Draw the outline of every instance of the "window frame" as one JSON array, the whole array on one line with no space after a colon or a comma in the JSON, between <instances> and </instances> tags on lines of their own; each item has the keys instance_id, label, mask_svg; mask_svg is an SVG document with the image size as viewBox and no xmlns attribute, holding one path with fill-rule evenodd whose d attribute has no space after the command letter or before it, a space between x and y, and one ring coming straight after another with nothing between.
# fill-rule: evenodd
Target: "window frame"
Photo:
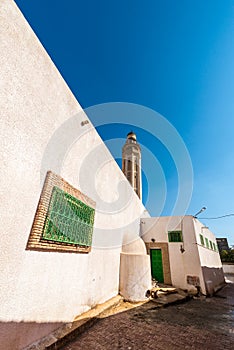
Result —
<instances>
[{"instance_id":1,"label":"window frame","mask_svg":"<svg viewBox=\"0 0 234 350\"><path fill-rule=\"evenodd\" d=\"M182 230L175 230L171 231L168 231L168 239L169 243L182 243L183 241L183 239ZM176 240L172 239L173 234L177 234L178 235L179 233L179 240Z\"/></svg>"},{"instance_id":2,"label":"window frame","mask_svg":"<svg viewBox=\"0 0 234 350\"><path fill-rule=\"evenodd\" d=\"M200 244L203 246L205 246L204 236L200 233Z\"/></svg>"},{"instance_id":3,"label":"window frame","mask_svg":"<svg viewBox=\"0 0 234 350\"><path fill-rule=\"evenodd\" d=\"M69 195L72 196L94 210L94 216L95 212L96 203L91 199L77 189L72 186L61 177L51 171L48 171L45 180L39 201L30 233L26 247L26 250L49 251L67 252L82 253L89 253L91 250L91 243L88 245L84 245L73 243L56 241L52 240L47 240L43 238L43 233L51 200L54 187L57 187ZM92 225L94 229L94 223L95 217L93 217ZM91 236L90 243L92 240Z\"/></svg>"},{"instance_id":4,"label":"window frame","mask_svg":"<svg viewBox=\"0 0 234 350\"><path fill-rule=\"evenodd\" d=\"M206 245L205 243L206 248L210 249L209 248L209 241L207 237L205 237L205 241Z\"/></svg>"}]
</instances>

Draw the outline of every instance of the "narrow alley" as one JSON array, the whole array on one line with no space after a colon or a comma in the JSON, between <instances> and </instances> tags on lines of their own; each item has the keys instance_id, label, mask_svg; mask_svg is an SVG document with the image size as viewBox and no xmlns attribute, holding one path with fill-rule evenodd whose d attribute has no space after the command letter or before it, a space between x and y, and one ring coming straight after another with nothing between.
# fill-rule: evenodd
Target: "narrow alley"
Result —
<instances>
[{"instance_id":1,"label":"narrow alley","mask_svg":"<svg viewBox=\"0 0 234 350\"><path fill-rule=\"evenodd\" d=\"M106 317L102 318L92 327L80 336L74 341L64 347L63 350L88 350L93 349L97 350L106 349L146 350L155 349L171 350L176 349L228 349L233 349L234 335L234 284L229 283L212 298L205 298L193 299L182 304L174 305L164 308L155 308L152 301L134 309L113 315L107 313Z\"/></svg>"}]
</instances>

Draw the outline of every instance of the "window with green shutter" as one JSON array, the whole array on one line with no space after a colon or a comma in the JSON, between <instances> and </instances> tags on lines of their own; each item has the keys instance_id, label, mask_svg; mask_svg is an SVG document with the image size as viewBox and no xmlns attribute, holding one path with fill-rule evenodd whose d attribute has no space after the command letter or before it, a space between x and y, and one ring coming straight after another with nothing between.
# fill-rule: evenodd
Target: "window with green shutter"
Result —
<instances>
[{"instance_id":1,"label":"window with green shutter","mask_svg":"<svg viewBox=\"0 0 234 350\"><path fill-rule=\"evenodd\" d=\"M205 239L206 247L209 248L209 241L206 237Z\"/></svg>"},{"instance_id":2,"label":"window with green shutter","mask_svg":"<svg viewBox=\"0 0 234 350\"><path fill-rule=\"evenodd\" d=\"M183 242L182 233L182 231L168 231L168 236L169 242Z\"/></svg>"},{"instance_id":3,"label":"window with green shutter","mask_svg":"<svg viewBox=\"0 0 234 350\"><path fill-rule=\"evenodd\" d=\"M53 251L60 252L89 253L91 250L94 225L95 207L95 202L90 198L76 188L72 186L61 177L53 172L48 171L46 176L31 230L28 240L26 248L28 250Z\"/></svg>"},{"instance_id":4,"label":"window with green shutter","mask_svg":"<svg viewBox=\"0 0 234 350\"><path fill-rule=\"evenodd\" d=\"M211 241L209 241L210 245L210 249L213 249L213 246Z\"/></svg>"},{"instance_id":5,"label":"window with green shutter","mask_svg":"<svg viewBox=\"0 0 234 350\"><path fill-rule=\"evenodd\" d=\"M55 186L54 186L43 230L42 238L46 240L56 241L65 243L76 244L87 246L91 246L94 220L95 210L78 199Z\"/></svg>"},{"instance_id":6,"label":"window with green shutter","mask_svg":"<svg viewBox=\"0 0 234 350\"><path fill-rule=\"evenodd\" d=\"M202 234L200 234L200 241L201 245L205 246L204 245L205 243L204 242L204 238Z\"/></svg>"}]
</instances>

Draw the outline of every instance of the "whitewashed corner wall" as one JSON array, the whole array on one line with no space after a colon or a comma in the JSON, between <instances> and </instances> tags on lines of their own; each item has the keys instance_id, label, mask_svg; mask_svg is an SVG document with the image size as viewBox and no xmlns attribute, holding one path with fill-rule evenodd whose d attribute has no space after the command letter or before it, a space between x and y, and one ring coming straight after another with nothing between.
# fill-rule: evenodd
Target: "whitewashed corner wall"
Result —
<instances>
[{"instance_id":1,"label":"whitewashed corner wall","mask_svg":"<svg viewBox=\"0 0 234 350\"><path fill-rule=\"evenodd\" d=\"M0 325L0 342L4 350L20 349L48 333L62 323L71 320L77 315L98 303L103 302L118 293L119 283L119 265L122 237L126 226L137 233L139 228L139 218L145 209L131 188L90 122L81 124L88 119L35 35L15 4L13 0L0 0L0 65L1 69L0 92L1 138L0 137L1 161L0 173L1 185L0 199L1 213L0 298L1 302ZM58 147L55 153L49 153L59 142L66 142L66 133L61 133L61 126L67 122L80 136L86 130L85 136L79 137L69 146L59 174L72 185L82 190L97 202L97 208L92 250L90 254L56 253L25 250L37 205L42 187L42 181L47 170L58 172L58 164L55 160L61 156L63 150ZM121 180L126 188L126 196L130 194L132 199L122 198L128 204L125 209L115 213L101 213L102 201L110 203L118 198L118 184ZM79 176L87 155L92 149L96 150L98 173L95 179L98 196L89 183L93 179L89 171ZM88 182L82 181L86 173ZM103 164L98 163L99 157Z\"/></svg>"},{"instance_id":2,"label":"whitewashed corner wall","mask_svg":"<svg viewBox=\"0 0 234 350\"><path fill-rule=\"evenodd\" d=\"M221 259L219 254L215 235L210 231L208 227L204 226L198 219L194 219L194 230L196 238L198 252L204 281L205 287L204 286L205 294L211 295L223 286L225 282L223 269ZM202 246L200 236L201 234L203 237L204 243ZM216 248L211 249L210 243L215 244ZM209 248L207 248L205 240L208 238Z\"/></svg>"}]
</instances>

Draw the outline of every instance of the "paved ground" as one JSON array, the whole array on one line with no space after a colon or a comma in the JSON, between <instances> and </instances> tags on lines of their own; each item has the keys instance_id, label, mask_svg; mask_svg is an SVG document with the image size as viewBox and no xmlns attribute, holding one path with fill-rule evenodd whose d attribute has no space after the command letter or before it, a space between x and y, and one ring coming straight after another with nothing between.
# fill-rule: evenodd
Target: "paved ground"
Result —
<instances>
[{"instance_id":1,"label":"paved ground","mask_svg":"<svg viewBox=\"0 0 234 350\"><path fill-rule=\"evenodd\" d=\"M113 315L109 312L92 327L73 342L63 348L63 350L98 350L105 349L110 350L117 349L136 350L161 349L165 350L182 349L213 349L234 349L234 284L229 284L213 298L195 299L179 305L175 305L164 308L155 308L154 302L150 302L139 307Z\"/></svg>"}]
</instances>

